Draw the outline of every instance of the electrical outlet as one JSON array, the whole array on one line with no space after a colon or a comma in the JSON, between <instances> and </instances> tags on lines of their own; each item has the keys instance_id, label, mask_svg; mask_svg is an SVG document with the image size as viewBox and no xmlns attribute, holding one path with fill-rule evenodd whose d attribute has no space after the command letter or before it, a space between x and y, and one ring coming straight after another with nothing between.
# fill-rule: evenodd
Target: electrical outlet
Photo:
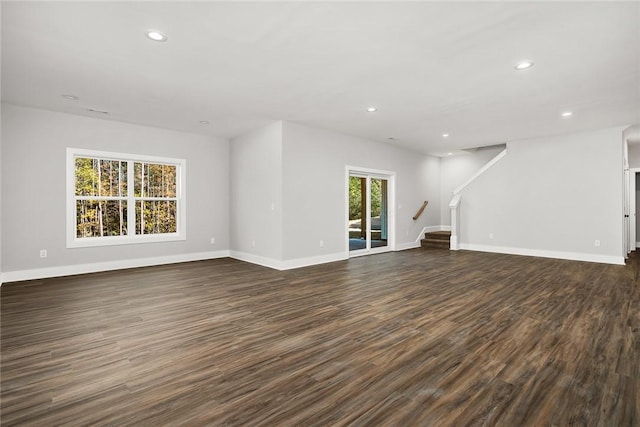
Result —
<instances>
[{"instance_id":1,"label":"electrical outlet","mask_svg":"<svg viewBox=\"0 0 640 427\"><path fill-rule=\"evenodd\" d=\"M324 247L324 242L325 241L321 240L319 242L319 247L322 248Z\"/></svg>"},{"instance_id":2,"label":"electrical outlet","mask_svg":"<svg viewBox=\"0 0 640 427\"><path fill-rule=\"evenodd\" d=\"M494 238L494 234L492 233L489 234L489 239L493 239Z\"/></svg>"},{"instance_id":3,"label":"electrical outlet","mask_svg":"<svg viewBox=\"0 0 640 427\"><path fill-rule=\"evenodd\" d=\"M255 239L254 241L253 239L251 244L254 249L256 246L256 244Z\"/></svg>"},{"instance_id":4,"label":"electrical outlet","mask_svg":"<svg viewBox=\"0 0 640 427\"><path fill-rule=\"evenodd\" d=\"M47 258L47 251L46 249L42 249L41 251L40 249L40 258Z\"/></svg>"},{"instance_id":5,"label":"electrical outlet","mask_svg":"<svg viewBox=\"0 0 640 427\"><path fill-rule=\"evenodd\" d=\"M600 240L595 240L594 245L597 247L599 247L601 243Z\"/></svg>"},{"instance_id":6,"label":"electrical outlet","mask_svg":"<svg viewBox=\"0 0 640 427\"><path fill-rule=\"evenodd\" d=\"M211 237L210 242L210 244L214 245L215 243L215 237Z\"/></svg>"}]
</instances>

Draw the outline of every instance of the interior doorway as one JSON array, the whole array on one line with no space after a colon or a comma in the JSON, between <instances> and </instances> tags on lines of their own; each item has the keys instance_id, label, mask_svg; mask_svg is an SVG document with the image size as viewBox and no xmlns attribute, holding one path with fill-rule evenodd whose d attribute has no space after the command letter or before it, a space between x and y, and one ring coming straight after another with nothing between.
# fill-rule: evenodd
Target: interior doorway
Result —
<instances>
[{"instance_id":1,"label":"interior doorway","mask_svg":"<svg viewBox=\"0 0 640 427\"><path fill-rule=\"evenodd\" d=\"M628 245L629 251L633 251L640 247L640 222L637 221L637 213L640 209L640 168L630 168L628 180L629 208L628 213L629 217L628 238L629 243Z\"/></svg>"},{"instance_id":2,"label":"interior doorway","mask_svg":"<svg viewBox=\"0 0 640 427\"><path fill-rule=\"evenodd\" d=\"M347 172L347 244L350 257L388 251L392 249L392 227L391 220L393 216L391 210L393 195L393 173L348 167Z\"/></svg>"}]
</instances>

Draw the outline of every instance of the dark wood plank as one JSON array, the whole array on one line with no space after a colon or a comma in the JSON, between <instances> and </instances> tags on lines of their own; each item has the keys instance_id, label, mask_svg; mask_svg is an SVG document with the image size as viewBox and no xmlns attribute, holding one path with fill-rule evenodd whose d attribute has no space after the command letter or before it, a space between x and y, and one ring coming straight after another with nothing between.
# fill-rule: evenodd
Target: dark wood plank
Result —
<instances>
[{"instance_id":1,"label":"dark wood plank","mask_svg":"<svg viewBox=\"0 0 640 427\"><path fill-rule=\"evenodd\" d=\"M444 426L484 425L527 426L553 425L640 426L640 291L637 256L633 256L626 267L461 251L411 250L280 272L230 259L224 259L8 284L0 288L1 387L0 420L3 426L22 425L411 425Z\"/></svg>"}]
</instances>

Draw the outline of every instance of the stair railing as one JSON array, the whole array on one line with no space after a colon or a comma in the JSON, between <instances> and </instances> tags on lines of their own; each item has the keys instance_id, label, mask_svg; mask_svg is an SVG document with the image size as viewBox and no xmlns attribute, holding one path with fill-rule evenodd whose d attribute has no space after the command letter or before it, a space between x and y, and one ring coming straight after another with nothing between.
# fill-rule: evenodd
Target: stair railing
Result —
<instances>
[{"instance_id":1,"label":"stair railing","mask_svg":"<svg viewBox=\"0 0 640 427\"><path fill-rule=\"evenodd\" d=\"M426 207L428 203L428 201L424 201L422 205L417 212L413 217L413 220L417 220L423 212Z\"/></svg>"}]
</instances>

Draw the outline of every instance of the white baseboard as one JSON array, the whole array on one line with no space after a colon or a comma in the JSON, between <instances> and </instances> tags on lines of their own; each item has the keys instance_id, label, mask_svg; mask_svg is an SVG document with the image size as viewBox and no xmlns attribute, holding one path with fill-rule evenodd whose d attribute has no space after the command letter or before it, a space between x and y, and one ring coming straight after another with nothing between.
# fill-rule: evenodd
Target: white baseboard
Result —
<instances>
[{"instance_id":1,"label":"white baseboard","mask_svg":"<svg viewBox=\"0 0 640 427\"><path fill-rule=\"evenodd\" d=\"M620 265L625 265L624 257L620 256L601 255L558 251L553 251L532 249L494 246L461 243L458 249L465 250L496 253L537 257L571 260Z\"/></svg>"},{"instance_id":2,"label":"white baseboard","mask_svg":"<svg viewBox=\"0 0 640 427\"><path fill-rule=\"evenodd\" d=\"M229 250L223 250L221 251L202 252L196 253L163 256L150 258L131 259L108 262L106 262L72 265L4 272L1 274L1 282L5 283L17 281L31 280L73 275L92 273L106 271L152 266L194 261L219 258L229 257Z\"/></svg>"},{"instance_id":3,"label":"white baseboard","mask_svg":"<svg viewBox=\"0 0 640 427\"><path fill-rule=\"evenodd\" d=\"M234 251L230 251L230 257L236 259L247 262L282 271L292 269L348 259L348 254L342 253L335 253L324 255L288 260L278 260L244 252Z\"/></svg>"},{"instance_id":4,"label":"white baseboard","mask_svg":"<svg viewBox=\"0 0 640 427\"><path fill-rule=\"evenodd\" d=\"M242 261L266 267L278 270L280 270L280 264L282 261L278 260L248 253L231 250L229 256L232 258Z\"/></svg>"},{"instance_id":5,"label":"white baseboard","mask_svg":"<svg viewBox=\"0 0 640 427\"><path fill-rule=\"evenodd\" d=\"M423 232L421 233L421 237L424 233L428 232L443 231L451 231L451 226L449 225L438 225L434 226L430 226L424 227Z\"/></svg>"},{"instance_id":6,"label":"white baseboard","mask_svg":"<svg viewBox=\"0 0 640 427\"><path fill-rule=\"evenodd\" d=\"M63 266L24 270L4 272L0 273L0 284L17 281L32 280L115 270L159 265L202 260L228 257L278 270L286 270L349 259L349 254L343 252L283 261L238 251L223 250L221 251L204 252L188 254L173 255L149 258L131 259L117 261ZM450 226L442 225L424 227L416 239L410 242L395 245L395 251L419 248L421 240L426 232L439 231L450 231Z\"/></svg>"},{"instance_id":7,"label":"white baseboard","mask_svg":"<svg viewBox=\"0 0 640 427\"><path fill-rule=\"evenodd\" d=\"M428 226L424 227L414 241L400 244L396 244L395 251L399 251L417 248L421 246L420 242L424 237L426 232L445 231L450 231L452 226L446 225L437 225L435 226Z\"/></svg>"},{"instance_id":8,"label":"white baseboard","mask_svg":"<svg viewBox=\"0 0 640 427\"><path fill-rule=\"evenodd\" d=\"M420 244L419 240L416 242L411 242L399 244L396 244L395 249L395 251L399 251L411 249L419 248Z\"/></svg>"},{"instance_id":9,"label":"white baseboard","mask_svg":"<svg viewBox=\"0 0 640 427\"><path fill-rule=\"evenodd\" d=\"M344 253L335 253L331 254L317 256L297 259L281 261L281 270L286 270L321 264L338 261L345 260L349 258L348 254Z\"/></svg>"}]
</instances>

